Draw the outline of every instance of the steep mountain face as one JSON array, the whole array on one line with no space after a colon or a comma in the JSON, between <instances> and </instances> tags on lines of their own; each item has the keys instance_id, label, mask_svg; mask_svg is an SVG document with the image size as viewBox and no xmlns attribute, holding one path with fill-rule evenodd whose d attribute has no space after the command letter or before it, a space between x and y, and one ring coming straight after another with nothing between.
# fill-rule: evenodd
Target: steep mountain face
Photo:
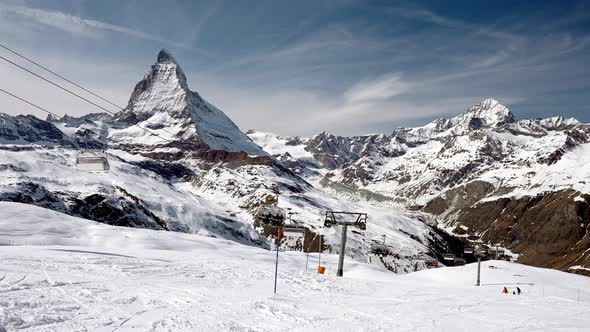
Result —
<instances>
[{"instance_id":1,"label":"steep mountain face","mask_svg":"<svg viewBox=\"0 0 590 332\"><path fill-rule=\"evenodd\" d=\"M195 233L228 239L251 245L270 247L266 228L255 226L254 215L259 205L270 196L279 195L279 206L290 211L289 222L304 227L311 238L303 242L314 245L304 250L314 251L321 246L326 252L336 252L339 248L340 228L322 228L325 210L339 210L369 212L370 221L365 232L349 231L346 254L355 259L367 261L370 244L387 236L387 243L397 253L387 261L387 268L400 273L413 271L417 267L416 257L427 255L439 257L449 244L445 237L421 218L392 203L370 203L324 190L313 180L326 172L311 152L298 147L302 142L296 138L267 143L290 147L277 154L272 148L265 151L239 130L229 118L195 92L189 90L185 74L169 52L162 50L148 73L136 86L125 109L113 116L99 113L77 117L65 116L60 119L49 117L44 121L31 116L7 118L0 146L0 200L31 204L113 225ZM317 151L324 145L326 160L334 160L334 169L370 152L370 147L383 140L385 136L367 136L357 138L340 151L342 158L333 156L329 150L333 147L329 137L308 140ZM111 166L109 173L85 173L76 170L75 158L86 145L90 149L104 150Z\"/></svg>"},{"instance_id":2,"label":"steep mountain face","mask_svg":"<svg viewBox=\"0 0 590 332\"><path fill-rule=\"evenodd\" d=\"M438 119L423 127L395 129L391 135L377 135L358 137L340 137L325 133L310 138L297 138L297 143L283 150L306 150L321 167L315 167L311 181L322 185L324 189L366 200L400 203L413 210L420 210L429 214L438 222L440 227L460 236L482 238L486 241L501 243L520 257L520 261L539 266L557 267L566 271L572 266L588 264L590 253L588 242L588 217L582 199L573 200L580 195L590 193L590 168L586 167L590 159L590 125L560 117L517 120L507 107L492 99L487 99L467 110L464 114L448 119ZM256 133L249 136L265 148L272 134ZM495 228L506 215L511 215L509 228ZM564 222L572 230L560 233ZM533 235L522 235L533 229L537 230ZM311 174L303 170L298 170L302 174ZM534 223L546 225L537 228ZM534 254L535 250L546 254Z\"/></svg>"},{"instance_id":3,"label":"steep mountain face","mask_svg":"<svg viewBox=\"0 0 590 332\"><path fill-rule=\"evenodd\" d=\"M111 132L110 142L113 146L122 145L132 145L151 148L155 146L176 147L182 144L183 150L198 151L208 151L215 150L231 152L243 152L255 156L266 156L267 154L249 139L225 114L202 98L198 93L189 90L186 77L183 71L171 54L165 50L161 50L157 57L157 61L141 81L137 83L129 101L126 109L118 113L113 120L120 123L128 124L130 126ZM155 137L133 125L137 125L147 129L163 138Z\"/></svg>"}]
</instances>

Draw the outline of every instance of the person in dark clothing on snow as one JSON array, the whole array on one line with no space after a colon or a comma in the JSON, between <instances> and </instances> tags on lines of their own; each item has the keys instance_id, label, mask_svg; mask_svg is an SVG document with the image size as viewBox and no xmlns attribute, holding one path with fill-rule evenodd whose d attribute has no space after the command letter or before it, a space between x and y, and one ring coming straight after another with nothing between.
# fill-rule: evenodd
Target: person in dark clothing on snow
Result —
<instances>
[{"instance_id":1,"label":"person in dark clothing on snow","mask_svg":"<svg viewBox=\"0 0 590 332\"><path fill-rule=\"evenodd\" d=\"M521 290L518 286L517 288L517 294L520 295L521 294Z\"/></svg>"}]
</instances>

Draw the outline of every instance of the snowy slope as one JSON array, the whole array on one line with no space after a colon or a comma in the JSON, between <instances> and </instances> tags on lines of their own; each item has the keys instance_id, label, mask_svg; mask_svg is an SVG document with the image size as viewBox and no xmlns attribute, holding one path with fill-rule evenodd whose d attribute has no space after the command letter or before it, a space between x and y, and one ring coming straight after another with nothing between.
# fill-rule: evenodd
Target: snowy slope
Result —
<instances>
[{"instance_id":1,"label":"snowy slope","mask_svg":"<svg viewBox=\"0 0 590 332\"><path fill-rule=\"evenodd\" d=\"M147 228L165 229L221 237L253 244L263 245L266 241L244 220L239 217L229 218L223 207L199 197L174 180L168 180L162 176L141 166L146 159L116 150L108 151L111 170L107 173L77 172L75 164L77 151L54 147L28 146L35 149L12 150L4 146L0 151L0 172L0 200L17 201L41 206L117 225ZM142 220L146 221L142 224L138 224Z\"/></svg>"},{"instance_id":2,"label":"snowy slope","mask_svg":"<svg viewBox=\"0 0 590 332\"><path fill-rule=\"evenodd\" d=\"M401 276L364 264L346 260L344 278L334 277L336 256L322 255L323 265L327 266L328 275L319 275L311 271L318 265L314 255L310 260L310 271L305 272L305 255L297 252L280 253L278 295L273 295L274 252L240 245L234 242L195 235L115 227L75 218L32 206L12 203L0 203L0 244L16 243L20 246L0 246L0 330L45 331L91 330L96 331L376 331L456 331L545 330L584 331L590 323L590 279L561 272L496 261L482 263L482 287L474 287L475 265L424 271ZM499 293L504 286L514 289L518 285L524 293L519 296Z\"/></svg>"},{"instance_id":3,"label":"snowy slope","mask_svg":"<svg viewBox=\"0 0 590 332\"><path fill-rule=\"evenodd\" d=\"M293 212L292 221L324 236L324 245L334 254L339 248L340 228L322 228L325 210L338 210L368 212L369 216L367 232L349 232L346 255L360 261L367 261L369 248L373 241L381 241L383 234L399 256L391 265L400 273L414 271L413 257L423 254L435 255L434 241L444 247L444 242L425 224L399 206L374 204L340 198L315 188L301 179L276 168L263 165L247 165L231 168L219 164L202 171L196 167L189 169L174 163L158 163L154 160L116 149L106 150L111 168L108 173L89 173L76 171L75 162L77 151L58 147L27 146L14 149L4 146L0 151L0 200L22 202L53 209L73 215L116 225L176 231L219 237L268 248L268 241L252 227L257 206L265 197L277 190L281 193L278 205Z\"/></svg>"}]
</instances>

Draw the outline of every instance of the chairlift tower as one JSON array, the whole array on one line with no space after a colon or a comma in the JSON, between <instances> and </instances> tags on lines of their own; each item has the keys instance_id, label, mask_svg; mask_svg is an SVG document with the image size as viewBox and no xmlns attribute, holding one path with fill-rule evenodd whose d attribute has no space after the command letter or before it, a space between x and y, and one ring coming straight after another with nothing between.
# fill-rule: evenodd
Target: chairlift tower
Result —
<instances>
[{"instance_id":1,"label":"chairlift tower","mask_svg":"<svg viewBox=\"0 0 590 332\"><path fill-rule=\"evenodd\" d=\"M344 212L326 211L326 215L324 225L326 227L330 227L336 225L342 226L342 233L340 247L339 260L337 274L338 277L343 277L343 272L344 256L346 244L347 236L347 232L348 226L356 227L362 230L366 230L367 213L350 212ZM353 221L349 220L341 220L345 216L352 216Z\"/></svg>"},{"instance_id":2,"label":"chairlift tower","mask_svg":"<svg viewBox=\"0 0 590 332\"><path fill-rule=\"evenodd\" d=\"M465 254L471 254L475 255L476 258L477 256L477 272L476 285L474 286L480 286L481 284L481 259L482 257L485 253L485 249L483 249L481 240L480 241L475 242L475 244L474 248L465 248L464 251Z\"/></svg>"}]
</instances>

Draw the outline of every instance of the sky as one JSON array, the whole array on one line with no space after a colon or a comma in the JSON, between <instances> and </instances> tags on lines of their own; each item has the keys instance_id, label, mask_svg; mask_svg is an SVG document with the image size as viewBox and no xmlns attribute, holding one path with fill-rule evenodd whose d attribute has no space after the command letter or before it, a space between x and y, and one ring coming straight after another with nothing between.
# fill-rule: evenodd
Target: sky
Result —
<instances>
[{"instance_id":1,"label":"sky","mask_svg":"<svg viewBox=\"0 0 590 332\"><path fill-rule=\"evenodd\" d=\"M279 1L184 1L118 0L20 1L0 0L0 42L112 100L118 105L125 106L135 84L145 75L160 49L167 48L182 66L191 89L222 110L243 130L253 129L285 135L307 136L326 131L341 135L357 135L373 133L390 133L398 127L423 125L437 118L458 115L485 98L494 98L510 108L517 118L574 117L583 122L590 122L590 0L568 1L361 1L351 0ZM79 115L100 110L74 98L18 69L0 59L0 87L59 114ZM45 118L45 113L0 94L0 112L11 114L32 114ZM34 69L5 50L0 49L0 55Z\"/></svg>"}]
</instances>

